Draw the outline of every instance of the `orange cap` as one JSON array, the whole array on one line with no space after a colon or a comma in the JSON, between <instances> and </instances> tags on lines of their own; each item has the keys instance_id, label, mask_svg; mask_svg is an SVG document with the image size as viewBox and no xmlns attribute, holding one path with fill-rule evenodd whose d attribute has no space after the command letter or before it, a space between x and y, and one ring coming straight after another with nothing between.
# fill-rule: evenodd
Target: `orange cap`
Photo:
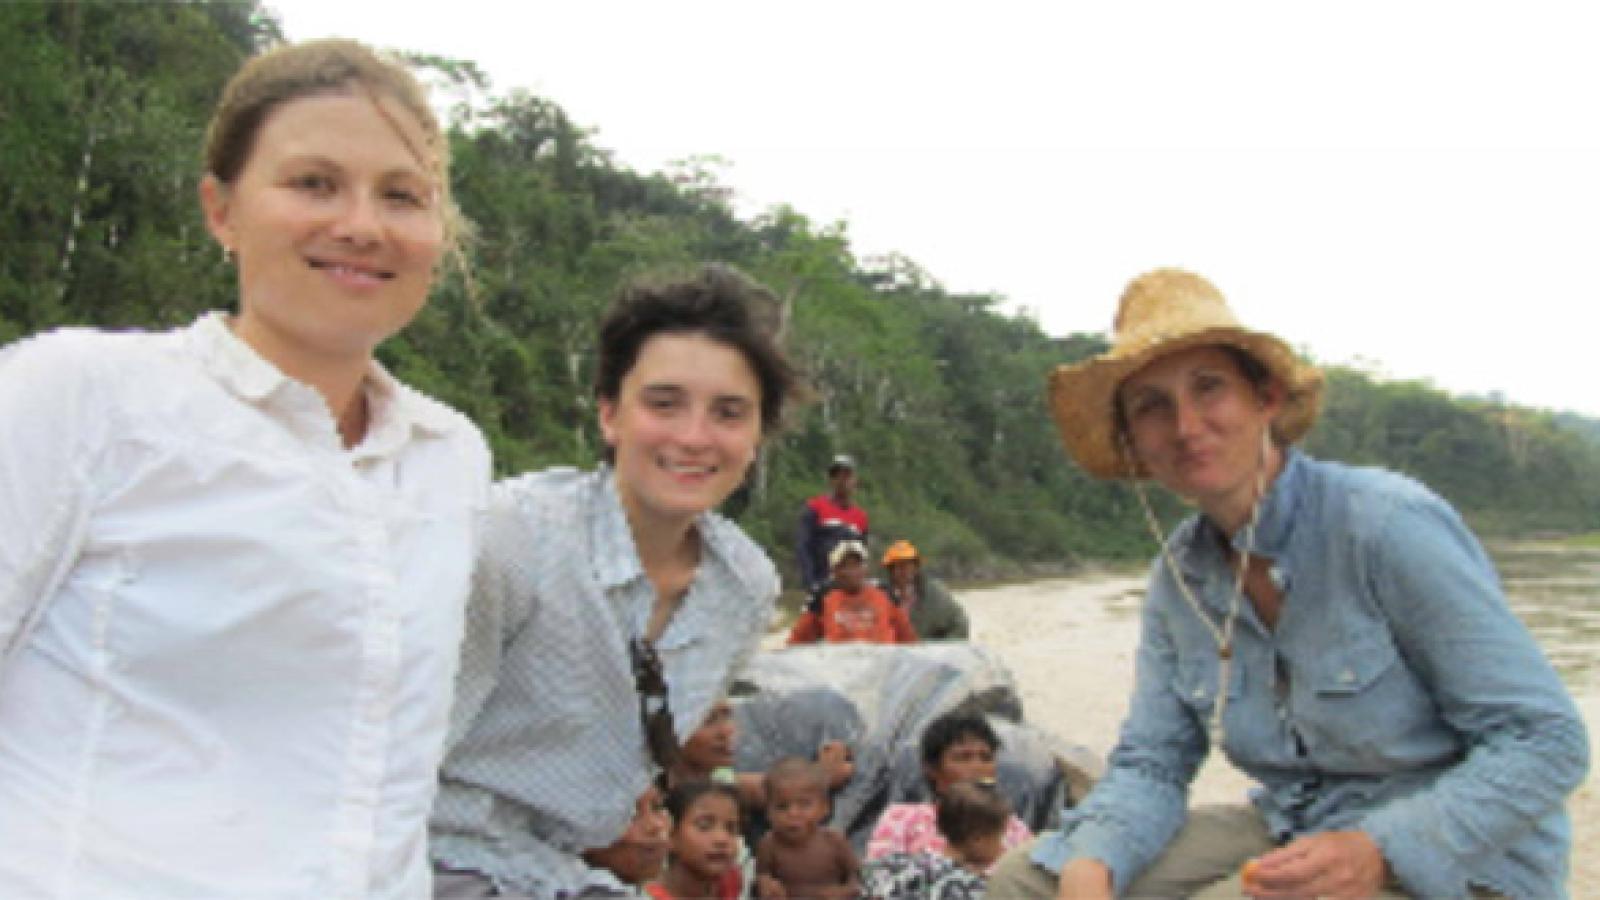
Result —
<instances>
[{"instance_id":1,"label":"orange cap","mask_svg":"<svg viewBox=\"0 0 1600 900\"><path fill-rule=\"evenodd\" d=\"M919 556L915 547L908 540L899 540L890 545L885 554L882 564L887 567L895 563L908 561L919 562Z\"/></svg>"}]
</instances>

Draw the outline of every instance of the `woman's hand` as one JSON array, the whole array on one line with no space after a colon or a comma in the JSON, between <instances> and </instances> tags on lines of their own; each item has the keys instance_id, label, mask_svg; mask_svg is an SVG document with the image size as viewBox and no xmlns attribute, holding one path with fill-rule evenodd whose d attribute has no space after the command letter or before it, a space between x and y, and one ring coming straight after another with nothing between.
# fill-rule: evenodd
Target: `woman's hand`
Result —
<instances>
[{"instance_id":1,"label":"woman's hand","mask_svg":"<svg viewBox=\"0 0 1600 900\"><path fill-rule=\"evenodd\" d=\"M1069 861L1061 870L1057 900L1109 900L1113 897L1111 872L1105 864L1095 859L1080 858Z\"/></svg>"},{"instance_id":2,"label":"woman's hand","mask_svg":"<svg viewBox=\"0 0 1600 900\"><path fill-rule=\"evenodd\" d=\"M1306 836L1257 858L1244 887L1247 893L1258 900L1289 900L1293 898L1315 897L1342 900L1359 900L1379 894L1389 876L1388 867L1379 848L1369 835L1360 831L1333 831Z\"/></svg>"}]
</instances>

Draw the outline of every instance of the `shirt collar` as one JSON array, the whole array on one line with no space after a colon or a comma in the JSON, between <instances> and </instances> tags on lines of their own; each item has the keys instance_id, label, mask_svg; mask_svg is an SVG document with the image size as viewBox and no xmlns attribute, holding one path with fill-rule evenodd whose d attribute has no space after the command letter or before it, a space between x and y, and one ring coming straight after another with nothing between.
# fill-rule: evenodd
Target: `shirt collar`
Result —
<instances>
[{"instance_id":1,"label":"shirt collar","mask_svg":"<svg viewBox=\"0 0 1600 900\"><path fill-rule=\"evenodd\" d=\"M289 385L310 388L287 375L259 354L232 331L226 313L214 311L201 316L189 330L189 339L195 355L203 366L223 387L246 401L258 404ZM451 417L443 408L412 391L396 379L377 360L372 360L362 382L370 405L370 425L360 448L365 454L380 455L405 443L413 430L437 436L449 432L455 426Z\"/></svg>"},{"instance_id":2,"label":"shirt collar","mask_svg":"<svg viewBox=\"0 0 1600 900\"><path fill-rule=\"evenodd\" d=\"M592 559L597 580L603 589L619 588L645 576L617 489L615 471L603 463L598 469L597 496L590 522L590 545L593 550ZM701 541L701 558L689 593L674 619L691 619L699 614L693 584L700 582L706 569L719 565L738 582L745 595L760 596L761 586L751 574L733 563L735 552L730 543L733 539L732 527L711 512L705 512L696 518L694 524Z\"/></svg>"},{"instance_id":3,"label":"shirt collar","mask_svg":"<svg viewBox=\"0 0 1600 900\"><path fill-rule=\"evenodd\" d=\"M623 586L644 574L615 483L615 473L609 466L600 465L596 488L597 495L590 520L592 556L595 573L601 587L607 590Z\"/></svg>"},{"instance_id":4,"label":"shirt collar","mask_svg":"<svg viewBox=\"0 0 1600 900\"><path fill-rule=\"evenodd\" d=\"M1283 449L1284 465L1262 499L1255 529L1241 529L1231 540L1233 548L1277 560L1284 555L1290 542L1297 507L1304 492L1305 462L1303 454L1292 446ZM1187 574L1198 576L1207 559L1219 559L1223 542L1229 540L1219 528L1203 515L1196 515L1179 530L1176 542L1180 564Z\"/></svg>"}]
</instances>

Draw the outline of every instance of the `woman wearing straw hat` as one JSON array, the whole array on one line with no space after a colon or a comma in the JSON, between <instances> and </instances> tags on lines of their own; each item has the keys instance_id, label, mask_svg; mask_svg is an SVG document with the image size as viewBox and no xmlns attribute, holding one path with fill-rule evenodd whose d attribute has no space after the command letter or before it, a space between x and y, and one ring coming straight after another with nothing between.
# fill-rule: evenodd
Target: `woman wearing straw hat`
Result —
<instances>
[{"instance_id":1,"label":"woman wearing straw hat","mask_svg":"<svg viewBox=\"0 0 1600 900\"><path fill-rule=\"evenodd\" d=\"M1314 424L1322 380L1276 337L1240 327L1214 286L1187 271L1159 270L1137 278L1122 296L1113 349L1085 363L1057 368L1050 381L1051 406L1067 448L1081 467L1102 478L1154 479L1199 509L1168 536L1151 571L1130 710L1105 777L1055 832L1005 858L990 886L993 896L1427 897L1563 895L1570 837L1563 801L1587 770L1588 740L1573 704L1533 640L1504 602L1492 565L1451 507L1421 485L1397 474L1316 461L1291 446ZM1260 784L1250 803L1185 810L1189 783L1213 746Z\"/></svg>"}]
</instances>

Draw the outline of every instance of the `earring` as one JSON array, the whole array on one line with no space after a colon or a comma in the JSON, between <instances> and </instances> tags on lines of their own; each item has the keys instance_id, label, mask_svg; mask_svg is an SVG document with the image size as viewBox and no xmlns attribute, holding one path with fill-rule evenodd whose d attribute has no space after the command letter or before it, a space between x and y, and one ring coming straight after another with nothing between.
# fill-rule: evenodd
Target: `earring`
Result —
<instances>
[{"instance_id":1,"label":"earring","mask_svg":"<svg viewBox=\"0 0 1600 900\"><path fill-rule=\"evenodd\" d=\"M223 246L221 249L222 260L226 265L233 266L237 264L237 255L235 250L230 247Z\"/></svg>"}]
</instances>

